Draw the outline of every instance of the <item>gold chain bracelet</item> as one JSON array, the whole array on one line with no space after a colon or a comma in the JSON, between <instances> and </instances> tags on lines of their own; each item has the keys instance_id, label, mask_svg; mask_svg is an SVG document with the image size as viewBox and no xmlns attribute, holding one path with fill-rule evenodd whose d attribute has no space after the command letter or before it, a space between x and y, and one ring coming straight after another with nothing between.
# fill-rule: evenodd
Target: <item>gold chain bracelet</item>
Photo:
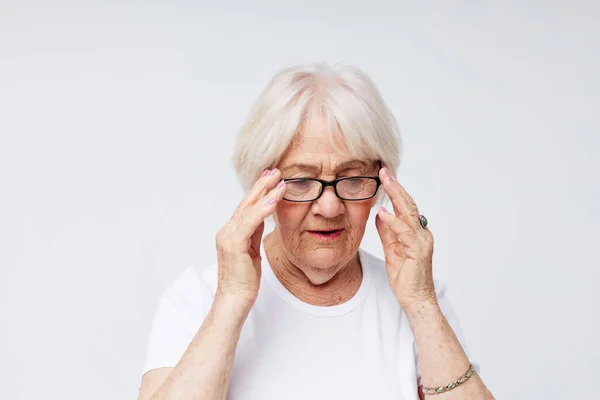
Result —
<instances>
[{"instance_id":1,"label":"gold chain bracelet","mask_svg":"<svg viewBox=\"0 0 600 400\"><path fill-rule=\"evenodd\" d=\"M456 380L444 386L436 388L422 388L424 394L429 395L440 394L451 390L461 385L472 376L474 372L474 368L472 363L466 373Z\"/></svg>"}]
</instances>

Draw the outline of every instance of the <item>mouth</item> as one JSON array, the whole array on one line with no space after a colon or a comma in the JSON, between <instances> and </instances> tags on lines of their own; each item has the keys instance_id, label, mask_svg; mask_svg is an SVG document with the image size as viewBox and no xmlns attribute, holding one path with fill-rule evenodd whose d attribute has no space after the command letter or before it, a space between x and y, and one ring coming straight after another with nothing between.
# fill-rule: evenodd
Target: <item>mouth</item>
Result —
<instances>
[{"instance_id":1,"label":"mouth","mask_svg":"<svg viewBox=\"0 0 600 400\"><path fill-rule=\"evenodd\" d=\"M344 231L345 229L344 228L340 229L317 230L315 230L308 231L308 232L313 238L323 241L331 241L336 239L340 237Z\"/></svg>"}]
</instances>

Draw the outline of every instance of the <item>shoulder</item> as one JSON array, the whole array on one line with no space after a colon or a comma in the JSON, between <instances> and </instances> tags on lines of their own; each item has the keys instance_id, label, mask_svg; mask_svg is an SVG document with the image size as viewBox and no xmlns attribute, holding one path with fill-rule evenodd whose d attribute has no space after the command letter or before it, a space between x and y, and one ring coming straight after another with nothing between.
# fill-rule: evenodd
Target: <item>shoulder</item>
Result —
<instances>
[{"instance_id":1,"label":"shoulder","mask_svg":"<svg viewBox=\"0 0 600 400\"><path fill-rule=\"evenodd\" d=\"M387 275L385 260L382 258L376 256L361 248L360 247L359 251L361 262L366 262L370 268L372 272L373 278L376 284L381 283L389 287L389 283ZM438 279L434 277L434 283L436 294L438 298L444 296L447 288L445 283Z\"/></svg>"}]
</instances>

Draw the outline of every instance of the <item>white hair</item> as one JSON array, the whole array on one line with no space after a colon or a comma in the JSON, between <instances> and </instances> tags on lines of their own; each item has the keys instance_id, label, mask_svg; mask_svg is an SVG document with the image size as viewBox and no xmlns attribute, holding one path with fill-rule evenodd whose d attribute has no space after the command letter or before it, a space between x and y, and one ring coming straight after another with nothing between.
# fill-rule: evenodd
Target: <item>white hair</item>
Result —
<instances>
[{"instance_id":1,"label":"white hair","mask_svg":"<svg viewBox=\"0 0 600 400\"><path fill-rule=\"evenodd\" d=\"M383 100L380 93L370 78L356 67L340 63L330 66L324 62L289 67L278 72L268 84L253 106L237 137L232 159L239 179L245 190L249 190L266 168L276 166L298 132L316 110L327 121L333 145L336 150L340 149L358 159L380 161L395 174L400 162L401 142L397 121Z\"/></svg>"}]
</instances>

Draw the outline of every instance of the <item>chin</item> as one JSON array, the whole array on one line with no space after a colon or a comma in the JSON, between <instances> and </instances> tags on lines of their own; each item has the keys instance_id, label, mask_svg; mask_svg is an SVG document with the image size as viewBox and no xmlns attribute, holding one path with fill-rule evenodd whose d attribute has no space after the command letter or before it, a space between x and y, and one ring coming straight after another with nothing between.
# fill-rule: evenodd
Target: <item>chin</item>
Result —
<instances>
[{"instance_id":1,"label":"chin","mask_svg":"<svg viewBox=\"0 0 600 400\"><path fill-rule=\"evenodd\" d=\"M304 274L312 284L318 286L326 283L332 279L340 270L339 260L340 261L339 251L337 252L333 249L320 249L316 251L310 251L306 254L302 254L302 265L301 269Z\"/></svg>"},{"instance_id":2,"label":"chin","mask_svg":"<svg viewBox=\"0 0 600 400\"><path fill-rule=\"evenodd\" d=\"M336 244L338 245L318 246L307 246L302 255L303 263L308 267L322 270L335 269L342 261L348 257L348 249L343 244Z\"/></svg>"}]
</instances>

